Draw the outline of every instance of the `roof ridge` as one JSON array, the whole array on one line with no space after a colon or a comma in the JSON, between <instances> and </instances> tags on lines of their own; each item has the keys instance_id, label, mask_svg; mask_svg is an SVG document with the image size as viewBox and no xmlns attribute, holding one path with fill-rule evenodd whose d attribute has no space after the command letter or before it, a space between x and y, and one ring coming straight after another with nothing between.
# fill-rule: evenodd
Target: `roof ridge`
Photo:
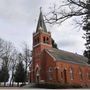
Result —
<instances>
[{"instance_id":1,"label":"roof ridge","mask_svg":"<svg viewBox=\"0 0 90 90\"><path fill-rule=\"evenodd\" d=\"M63 50L54 48L48 48L50 49L54 49L60 51L66 52L69 53L80 56L84 57L84 56L77 53L75 53L68 51ZM85 56L85 58L86 58L86 57Z\"/></svg>"},{"instance_id":2,"label":"roof ridge","mask_svg":"<svg viewBox=\"0 0 90 90\"><path fill-rule=\"evenodd\" d=\"M57 60L70 61L71 62L81 64L79 63L87 65L87 63L88 59L85 57L81 55L70 52L58 49L52 48L48 48L50 49L47 49L49 53L51 53L56 59Z\"/></svg>"}]
</instances>

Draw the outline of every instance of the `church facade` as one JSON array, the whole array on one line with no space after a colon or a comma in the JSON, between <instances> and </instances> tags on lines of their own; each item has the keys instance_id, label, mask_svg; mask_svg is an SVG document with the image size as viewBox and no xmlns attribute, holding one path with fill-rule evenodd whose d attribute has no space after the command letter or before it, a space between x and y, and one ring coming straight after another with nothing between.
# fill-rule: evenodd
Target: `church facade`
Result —
<instances>
[{"instance_id":1,"label":"church facade","mask_svg":"<svg viewBox=\"0 0 90 90\"><path fill-rule=\"evenodd\" d=\"M62 50L56 49L52 47L52 40L51 33L47 31L47 29L44 22L43 16L41 10L40 13L39 18L37 26L36 31L37 32L33 33L33 44L32 61L32 66L30 68L30 81L35 83L39 83L39 82L43 83L48 82L48 83L52 83L73 84L85 85L89 86L90 84L90 65L86 62L88 62L87 58L86 58L83 56L69 52Z\"/></svg>"}]
</instances>

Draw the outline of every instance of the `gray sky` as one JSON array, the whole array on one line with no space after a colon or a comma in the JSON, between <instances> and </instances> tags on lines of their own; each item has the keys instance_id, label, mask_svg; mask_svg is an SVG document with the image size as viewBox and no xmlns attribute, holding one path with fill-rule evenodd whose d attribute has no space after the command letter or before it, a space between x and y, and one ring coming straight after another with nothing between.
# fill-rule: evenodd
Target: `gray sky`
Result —
<instances>
[{"instance_id":1,"label":"gray sky","mask_svg":"<svg viewBox=\"0 0 90 90\"><path fill-rule=\"evenodd\" d=\"M13 42L17 48L21 48L24 41L25 42L30 46L30 49L32 49L32 34L36 29L37 22L39 14L39 8L42 7L43 14L48 13L46 12L50 9L48 8L54 4L52 3L58 3L56 2L61 0L0 0L0 37L6 40ZM69 20L65 22L60 26L61 25L55 26L47 25L47 29L52 32L52 36L53 38L56 42L57 43L59 48L65 50L76 53L82 54L83 50L85 49L84 45L85 41L82 38L83 33L82 30L79 31L71 25L72 23L71 19L69 22Z\"/></svg>"}]
</instances>

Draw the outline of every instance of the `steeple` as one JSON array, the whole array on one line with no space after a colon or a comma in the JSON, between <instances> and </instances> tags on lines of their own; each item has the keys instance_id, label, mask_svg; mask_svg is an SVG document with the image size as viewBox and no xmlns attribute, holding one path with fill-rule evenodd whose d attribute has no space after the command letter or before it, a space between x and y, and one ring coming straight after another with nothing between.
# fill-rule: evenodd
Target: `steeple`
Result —
<instances>
[{"instance_id":1,"label":"steeple","mask_svg":"<svg viewBox=\"0 0 90 90\"><path fill-rule=\"evenodd\" d=\"M47 32L46 26L44 21L42 11L40 6L40 13L37 26L36 32L37 32L41 30L45 32Z\"/></svg>"}]
</instances>

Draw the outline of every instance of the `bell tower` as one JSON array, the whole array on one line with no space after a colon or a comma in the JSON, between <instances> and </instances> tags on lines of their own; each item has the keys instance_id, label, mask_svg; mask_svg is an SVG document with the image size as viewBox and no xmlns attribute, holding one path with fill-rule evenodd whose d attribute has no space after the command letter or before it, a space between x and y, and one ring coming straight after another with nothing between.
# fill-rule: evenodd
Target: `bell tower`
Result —
<instances>
[{"instance_id":1,"label":"bell tower","mask_svg":"<svg viewBox=\"0 0 90 90\"><path fill-rule=\"evenodd\" d=\"M45 25L42 13L41 9L40 8L40 13L37 26L36 31L37 32L33 33L33 50L34 56L38 56L36 55L41 53L43 49L50 48L52 47L52 44L51 33L47 31L46 25Z\"/></svg>"},{"instance_id":2,"label":"bell tower","mask_svg":"<svg viewBox=\"0 0 90 90\"><path fill-rule=\"evenodd\" d=\"M48 48L52 48L52 44L51 33L47 31L46 25L45 25L42 13L41 9L40 8L40 13L37 25L36 31L37 32L33 33L33 55L32 53L33 57L32 55L33 59L33 78L36 83L37 79L36 78L38 74L39 78L38 76L38 80L41 80L42 76L41 78L40 73L38 70L39 73L37 74L36 72L38 71L36 71L37 69L40 70L41 63L40 56L43 50Z\"/></svg>"}]
</instances>

